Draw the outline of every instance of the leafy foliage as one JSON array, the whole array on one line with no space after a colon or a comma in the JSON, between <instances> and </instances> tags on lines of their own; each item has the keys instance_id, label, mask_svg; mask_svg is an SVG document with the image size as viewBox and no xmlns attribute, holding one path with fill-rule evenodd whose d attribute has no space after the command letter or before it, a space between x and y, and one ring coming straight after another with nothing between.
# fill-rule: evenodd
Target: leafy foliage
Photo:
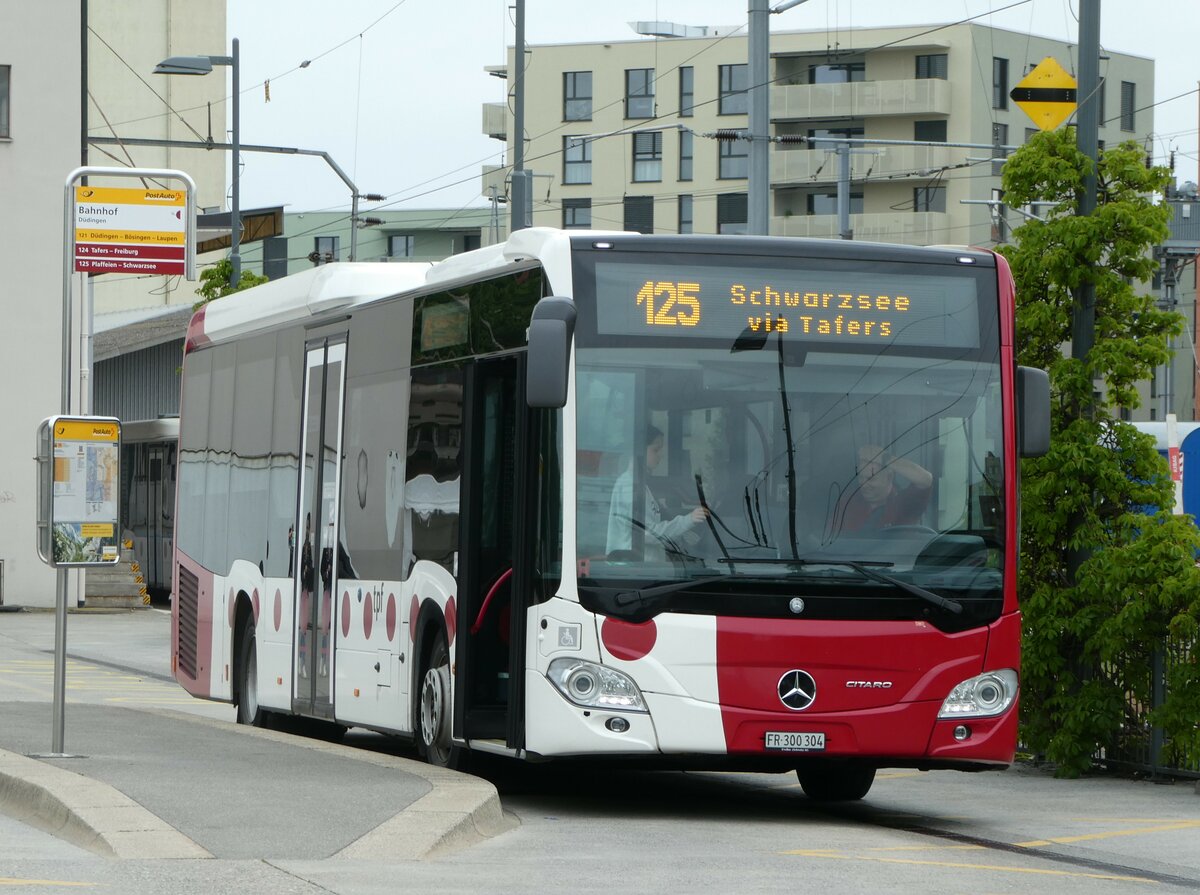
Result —
<instances>
[{"instance_id":1,"label":"leafy foliage","mask_svg":"<svg viewBox=\"0 0 1200 895\"><path fill-rule=\"evenodd\" d=\"M202 299L193 306L195 310L215 299L268 282L268 278L244 269L240 272L239 281L235 289L231 284L232 262L226 257L202 271L200 275L201 284L197 290Z\"/></svg>"},{"instance_id":2,"label":"leafy foliage","mask_svg":"<svg viewBox=\"0 0 1200 895\"><path fill-rule=\"evenodd\" d=\"M1191 517L1172 516L1173 491L1168 472L1151 439L1115 417L1116 408L1139 406L1136 384L1169 358L1168 340L1182 331L1182 317L1161 310L1134 286L1150 280L1156 266L1150 249L1167 237L1167 208L1154 200L1164 192L1169 172L1145 167L1143 152L1131 142L1104 152L1098 164L1099 206L1089 217L1074 214L1091 161L1076 150L1074 129L1039 134L1007 160L1002 181L1009 207L1040 203L1041 220L1031 220L1014 230L1015 244L1003 248L1016 280L1018 302L1016 328L1018 362L1048 370L1052 389L1052 448L1047 456L1022 462L1021 593L1025 623L1022 677L1022 734L1027 747L1057 763L1060 774L1075 775L1088 769L1098 750L1129 737L1143 736L1148 718L1162 726L1177 760L1200 758L1200 651L1195 642L1200 625L1200 534ZM1085 359L1071 358L1062 347L1072 339L1073 291L1087 282L1095 288L1095 343ZM1163 653L1168 683L1166 703L1152 710L1152 663L1156 648Z\"/></svg>"}]
</instances>

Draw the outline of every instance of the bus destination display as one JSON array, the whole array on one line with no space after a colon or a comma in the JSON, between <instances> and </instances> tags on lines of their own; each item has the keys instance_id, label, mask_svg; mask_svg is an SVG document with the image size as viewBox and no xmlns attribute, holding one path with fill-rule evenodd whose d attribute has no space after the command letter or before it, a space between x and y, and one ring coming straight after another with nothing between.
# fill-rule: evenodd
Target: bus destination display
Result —
<instances>
[{"instance_id":1,"label":"bus destination display","mask_svg":"<svg viewBox=\"0 0 1200 895\"><path fill-rule=\"evenodd\" d=\"M980 338L975 279L971 276L765 268L757 265L740 267L697 264L683 270L633 262L596 262L597 332L606 335L644 335L734 339L775 334L805 340L961 348L978 348Z\"/></svg>"}]
</instances>

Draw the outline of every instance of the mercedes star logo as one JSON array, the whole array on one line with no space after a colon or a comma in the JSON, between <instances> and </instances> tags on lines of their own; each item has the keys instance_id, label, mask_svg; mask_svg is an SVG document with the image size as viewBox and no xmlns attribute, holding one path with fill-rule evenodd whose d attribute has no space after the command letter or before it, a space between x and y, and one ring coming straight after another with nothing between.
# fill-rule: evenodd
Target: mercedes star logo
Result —
<instances>
[{"instance_id":1,"label":"mercedes star logo","mask_svg":"<svg viewBox=\"0 0 1200 895\"><path fill-rule=\"evenodd\" d=\"M808 708L815 701L816 689L815 679L807 672L799 669L795 669L785 673L779 680L777 691L781 702L788 708L794 711L800 711Z\"/></svg>"}]
</instances>

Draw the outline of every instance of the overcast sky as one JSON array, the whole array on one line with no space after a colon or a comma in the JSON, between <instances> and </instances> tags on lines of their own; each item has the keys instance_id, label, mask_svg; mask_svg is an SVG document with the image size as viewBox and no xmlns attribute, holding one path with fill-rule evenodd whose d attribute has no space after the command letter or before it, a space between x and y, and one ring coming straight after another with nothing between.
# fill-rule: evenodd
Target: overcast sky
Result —
<instances>
[{"instance_id":1,"label":"overcast sky","mask_svg":"<svg viewBox=\"0 0 1200 895\"><path fill-rule=\"evenodd\" d=\"M244 0L228 0L228 34L241 40L241 141L327 151L364 193L386 193L390 208L455 208L485 204L479 193L480 167L502 161L502 143L482 135L481 104L505 100L505 82L484 73L485 66L502 64L514 39L512 0ZM1175 148L1178 180L1200 180L1197 135L1200 28L1199 0L1107 0L1102 8L1101 39L1105 49L1153 58L1156 64L1153 152L1162 160ZM772 30L842 30L854 27L911 25L917 30L982 14L981 23L1073 42L1077 39L1076 4L1101 0L932 0L904 3L893 0L811 0L771 19ZM654 19L694 25L746 25L747 0L525 0L526 37L528 44L638 39L627 23ZM293 211L349 207L349 190L321 160L245 153L241 184L242 208L284 204ZM266 102L261 82L270 79L270 101ZM216 53L219 49L198 47L188 51Z\"/></svg>"}]
</instances>

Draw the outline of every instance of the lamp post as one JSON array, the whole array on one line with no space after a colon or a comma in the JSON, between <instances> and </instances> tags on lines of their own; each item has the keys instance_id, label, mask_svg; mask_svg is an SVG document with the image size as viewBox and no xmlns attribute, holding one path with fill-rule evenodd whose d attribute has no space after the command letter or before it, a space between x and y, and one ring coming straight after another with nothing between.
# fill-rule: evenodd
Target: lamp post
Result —
<instances>
[{"instance_id":1,"label":"lamp post","mask_svg":"<svg viewBox=\"0 0 1200 895\"><path fill-rule=\"evenodd\" d=\"M769 141L769 15L781 13L803 3L807 0L785 0L772 8L767 7L769 0L749 0L748 92L749 118L748 123L749 136L747 232L756 235L767 235L769 231L769 210L770 176L768 151Z\"/></svg>"},{"instance_id":2,"label":"lamp post","mask_svg":"<svg viewBox=\"0 0 1200 895\"><path fill-rule=\"evenodd\" d=\"M156 66L154 73L169 75L205 75L211 73L213 66L229 66L232 71L232 142L231 251L230 255L231 269L230 286L235 289L240 281L241 269L240 245L241 225L239 194L239 162L240 140L239 124L240 112L239 39L232 38L232 54L228 56L175 56L165 59Z\"/></svg>"}]
</instances>

